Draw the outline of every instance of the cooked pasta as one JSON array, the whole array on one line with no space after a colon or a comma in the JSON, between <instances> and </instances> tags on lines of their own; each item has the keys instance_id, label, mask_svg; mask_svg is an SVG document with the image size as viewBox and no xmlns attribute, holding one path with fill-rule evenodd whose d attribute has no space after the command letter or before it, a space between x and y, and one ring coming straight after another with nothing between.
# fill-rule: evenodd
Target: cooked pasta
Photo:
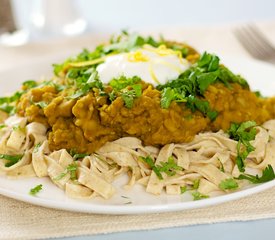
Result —
<instances>
[{"instance_id":1,"label":"cooked pasta","mask_svg":"<svg viewBox=\"0 0 275 240\"><path fill-rule=\"evenodd\" d=\"M13 116L5 120L5 126L0 131L1 140L0 147L2 153L12 155L23 154L19 161L10 167L5 166L10 160L0 161L0 169L5 172L8 177L16 178L29 177L49 177L56 186L64 190L69 197L76 198L91 198L97 196L109 199L117 192L112 181L128 173L129 181L124 187L128 190L136 184L142 184L146 192L158 195L164 191L168 194L181 194L183 188L194 189L195 182L199 180L197 191L202 194L207 196L218 191L227 192L231 189L221 189L221 183L227 180L236 178L241 174L235 161L237 154L237 141L230 139L228 134L223 131L201 133L195 136L194 140L188 143L168 144L160 148L149 146L144 146L140 140L134 137L124 137L105 144L93 154L86 155L76 160L64 149L50 152L46 135L46 127L39 123L27 123L26 119L18 116ZM256 137L251 143L255 149L246 160L246 172L254 175L259 174L269 165L275 168L274 139L275 120L269 120L261 126L256 127L257 131ZM165 171L159 170L160 178L149 164L142 159L150 156L155 167L164 165L171 161L170 167ZM249 184L244 180L235 180L240 187ZM70 172L70 166L76 167Z\"/></svg>"}]
</instances>

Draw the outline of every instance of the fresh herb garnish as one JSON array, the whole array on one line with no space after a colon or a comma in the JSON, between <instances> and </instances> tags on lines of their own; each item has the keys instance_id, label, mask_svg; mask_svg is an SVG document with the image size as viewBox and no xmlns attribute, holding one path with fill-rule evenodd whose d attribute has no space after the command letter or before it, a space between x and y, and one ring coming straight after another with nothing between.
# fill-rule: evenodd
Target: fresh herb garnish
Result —
<instances>
[{"instance_id":1,"label":"fresh herb garnish","mask_svg":"<svg viewBox=\"0 0 275 240\"><path fill-rule=\"evenodd\" d=\"M141 47L145 44L148 44L154 47L157 47L166 43L162 40L157 41L151 37L143 37L136 34L130 34L126 31L122 31L122 33L118 36L112 37L108 45L100 45L95 48L95 50L90 52L89 50L85 49L78 55L74 58L69 58L64 62L60 64L53 64L54 70L55 75L58 76L67 73L68 69L71 70L75 68L70 68L73 64L84 63L84 65L82 66L87 66L85 63L90 62L94 62L93 67L95 67L104 60L107 55L112 54L124 52L128 52L137 48ZM102 61L96 61L100 59ZM77 70L82 70L81 68Z\"/></svg>"},{"instance_id":2,"label":"fresh herb garnish","mask_svg":"<svg viewBox=\"0 0 275 240\"><path fill-rule=\"evenodd\" d=\"M78 153L74 150L76 149L71 149L69 152L69 153L73 158L75 160L81 159L85 157L90 155L91 154L83 153Z\"/></svg>"},{"instance_id":3,"label":"fresh herb garnish","mask_svg":"<svg viewBox=\"0 0 275 240\"><path fill-rule=\"evenodd\" d=\"M155 165L152 158L149 156L145 157L147 158L142 157L140 158L150 166L160 180L163 180L162 172L168 175L169 176L173 176L177 173L175 172L178 171L182 170L182 167L178 166L172 156L169 157L167 162L160 162L160 165Z\"/></svg>"},{"instance_id":4,"label":"fresh herb garnish","mask_svg":"<svg viewBox=\"0 0 275 240\"><path fill-rule=\"evenodd\" d=\"M187 187L185 186L181 186L180 189L181 194L185 193L187 191Z\"/></svg>"},{"instance_id":5,"label":"fresh herb garnish","mask_svg":"<svg viewBox=\"0 0 275 240\"><path fill-rule=\"evenodd\" d=\"M30 190L29 194L34 196L39 192L41 191L43 186L41 185L43 184L40 184L36 186Z\"/></svg>"},{"instance_id":6,"label":"fresh herb garnish","mask_svg":"<svg viewBox=\"0 0 275 240\"><path fill-rule=\"evenodd\" d=\"M195 181L194 179L193 185L193 189L198 189L199 188L200 180L201 179L196 179Z\"/></svg>"},{"instance_id":7,"label":"fresh herb garnish","mask_svg":"<svg viewBox=\"0 0 275 240\"><path fill-rule=\"evenodd\" d=\"M77 153L72 156L74 160L82 159L83 158L90 155L91 154L81 153Z\"/></svg>"},{"instance_id":8,"label":"fresh herb garnish","mask_svg":"<svg viewBox=\"0 0 275 240\"><path fill-rule=\"evenodd\" d=\"M3 159L8 161L5 163L5 167L9 167L15 164L20 160L22 159L23 155L12 155L0 154L0 159Z\"/></svg>"},{"instance_id":9,"label":"fresh herb garnish","mask_svg":"<svg viewBox=\"0 0 275 240\"><path fill-rule=\"evenodd\" d=\"M122 100L123 100L126 107L128 108L132 108L134 103L134 99L141 96L142 94L142 88L141 83L140 85L141 80L140 78L136 76L128 78L122 75L119 78L115 78L111 80L109 84L113 89L113 91L109 94L109 98L112 102L113 101L115 100L117 96L121 96Z\"/></svg>"},{"instance_id":10,"label":"fresh herb garnish","mask_svg":"<svg viewBox=\"0 0 275 240\"><path fill-rule=\"evenodd\" d=\"M181 74L178 78L163 85L157 86L157 89L161 91L161 108L168 108L172 101L179 102L186 102L186 106L190 108L193 112L197 110L201 112L206 116L212 121L216 118L218 114L215 110L211 109L210 105L208 101L204 99L204 93L211 84L218 82L223 82L226 86L230 87L230 83L236 82L240 84L245 87L247 87L246 81L239 76L235 75L231 72L225 67L219 64L219 58L216 56L205 52L201 57L198 62Z\"/></svg>"},{"instance_id":11,"label":"fresh herb garnish","mask_svg":"<svg viewBox=\"0 0 275 240\"><path fill-rule=\"evenodd\" d=\"M235 179L243 180L247 180L255 184L267 182L272 180L275 179L275 174L273 169L271 165L269 165L263 170L262 175L260 178L257 174L256 176L248 174L242 174L237 178Z\"/></svg>"},{"instance_id":12,"label":"fresh herb garnish","mask_svg":"<svg viewBox=\"0 0 275 240\"><path fill-rule=\"evenodd\" d=\"M191 96L190 95L187 99L187 101L186 106L190 108L193 113L195 110L199 110L201 112L206 116L212 121L215 120L218 115L218 112L211 110L210 106L208 101L204 100L202 100L198 98Z\"/></svg>"},{"instance_id":13,"label":"fresh herb garnish","mask_svg":"<svg viewBox=\"0 0 275 240\"><path fill-rule=\"evenodd\" d=\"M256 122L254 121L248 121L240 124L234 123L232 123L228 131L228 133L231 139L238 141L237 148L237 154L236 161L238 168L240 172L244 172L245 170L245 165L244 160L248 157L249 153L255 150L255 148L251 145L250 141L255 139L256 134L256 130L255 125L256 127Z\"/></svg>"},{"instance_id":14,"label":"fresh herb garnish","mask_svg":"<svg viewBox=\"0 0 275 240\"><path fill-rule=\"evenodd\" d=\"M163 180L163 176L161 174L159 170L155 165L153 159L149 156L145 157L141 157L142 160L149 165L149 166L155 173L160 180Z\"/></svg>"},{"instance_id":15,"label":"fresh herb garnish","mask_svg":"<svg viewBox=\"0 0 275 240\"><path fill-rule=\"evenodd\" d=\"M239 187L237 181L232 178L227 178L229 179L226 179L220 182L222 183L219 184L219 188L223 190L234 190L238 188Z\"/></svg>"},{"instance_id":16,"label":"fresh herb garnish","mask_svg":"<svg viewBox=\"0 0 275 240\"><path fill-rule=\"evenodd\" d=\"M68 165L65 171L60 174L53 179L57 181L59 180L66 176L68 174L70 174L70 179L74 181L77 179L76 172L78 167L77 163L72 163Z\"/></svg>"},{"instance_id":17,"label":"fresh herb garnish","mask_svg":"<svg viewBox=\"0 0 275 240\"><path fill-rule=\"evenodd\" d=\"M0 129L7 127L8 126L4 124L0 124Z\"/></svg>"},{"instance_id":18,"label":"fresh herb garnish","mask_svg":"<svg viewBox=\"0 0 275 240\"><path fill-rule=\"evenodd\" d=\"M16 91L12 96L6 97L1 97L0 100L0 110L1 110L11 115L15 114L16 110L15 104L20 98L24 92L25 91Z\"/></svg>"},{"instance_id":19,"label":"fresh herb garnish","mask_svg":"<svg viewBox=\"0 0 275 240\"><path fill-rule=\"evenodd\" d=\"M42 109L46 108L48 105L46 102L42 101L38 102L35 102L34 105L38 106Z\"/></svg>"},{"instance_id":20,"label":"fresh herb garnish","mask_svg":"<svg viewBox=\"0 0 275 240\"><path fill-rule=\"evenodd\" d=\"M168 176L172 176L176 174L176 171L180 171L184 169L183 168L177 165L173 157L171 156L169 157L167 162L160 162L160 166L159 164L157 167L159 170L159 172L163 172L167 174Z\"/></svg>"},{"instance_id":21,"label":"fresh herb garnish","mask_svg":"<svg viewBox=\"0 0 275 240\"><path fill-rule=\"evenodd\" d=\"M42 144L40 141L39 143L37 143L34 147L33 152L36 153L37 153L39 149Z\"/></svg>"},{"instance_id":22,"label":"fresh herb garnish","mask_svg":"<svg viewBox=\"0 0 275 240\"><path fill-rule=\"evenodd\" d=\"M199 193L201 192L196 191L192 192L193 200L199 200L209 198L209 197L210 196L206 195Z\"/></svg>"},{"instance_id":23,"label":"fresh herb garnish","mask_svg":"<svg viewBox=\"0 0 275 240\"><path fill-rule=\"evenodd\" d=\"M26 80L28 81L24 81L22 84L24 90L30 89L38 86L38 83L36 81L32 80Z\"/></svg>"},{"instance_id":24,"label":"fresh herb garnish","mask_svg":"<svg viewBox=\"0 0 275 240\"><path fill-rule=\"evenodd\" d=\"M218 157L219 164L220 162L220 167L218 168L222 171L220 172L225 172L224 166L220 159Z\"/></svg>"},{"instance_id":25,"label":"fresh herb garnish","mask_svg":"<svg viewBox=\"0 0 275 240\"><path fill-rule=\"evenodd\" d=\"M72 99L76 99L88 93L92 88L96 88L102 90L103 90L103 84L99 79L97 71L93 68L84 71L80 69L72 69L68 72L67 76L69 83L77 89L75 93L69 96L68 98Z\"/></svg>"},{"instance_id":26,"label":"fresh herb garnish","mask_svg":"<svg viewBox=\"0 0 275 240\"><path fill-rule=\"evenodd\" d=\"M118 78L116 78L112 79L109 83L110 86L117 91L119 91L129 86L131 86L141 82L140 76L139 78L138 76L130 77L128 78L123 75Z\"/></svg>"}]
</instances>

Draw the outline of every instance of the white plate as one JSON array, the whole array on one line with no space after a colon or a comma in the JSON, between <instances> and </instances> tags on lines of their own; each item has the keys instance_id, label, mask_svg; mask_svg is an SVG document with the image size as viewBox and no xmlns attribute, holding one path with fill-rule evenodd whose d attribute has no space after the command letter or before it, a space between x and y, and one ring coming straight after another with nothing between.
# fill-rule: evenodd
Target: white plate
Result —
<instances>
[{"instance_id":1,"label":"white plate","mask_svg":"<svg viewBox=\"0 0 275 240\"><path fill-rule=\"evenodd\" d=\"M210 206L237 199L262 191L275 186L275 180L257 186L252 185L247 189L224 195L198 201L192 201L192 197L188 193L178 196L170 196L164 194L160 196L154 196L145 192L143 187L139 185L134 186L130 191L123 190L122 185L128 180L123 178L114 183L118 192L111 200L94 199L86 200L76 200L67 198L62 190L58 189L48 178L36 178L17 180L12 180L0 175L0 194L26 202L41 206L80 212L108 214L136 214L175 211ZM272 96L275 92L275 67L261 62L245 59L233 58L222 58L222 62L235 72L241 73L249 82L253 90L260 90L263 95ZM51 76L49 65L57 59L53 58L28 65L17 67L13 70L6 71L0 73L0 95L17 90L21 82L28 79L36 79L40 76ZM35 197L29 195L29 190L39 184L43 184L43 190Z\"/></svg>"}]
</instances>

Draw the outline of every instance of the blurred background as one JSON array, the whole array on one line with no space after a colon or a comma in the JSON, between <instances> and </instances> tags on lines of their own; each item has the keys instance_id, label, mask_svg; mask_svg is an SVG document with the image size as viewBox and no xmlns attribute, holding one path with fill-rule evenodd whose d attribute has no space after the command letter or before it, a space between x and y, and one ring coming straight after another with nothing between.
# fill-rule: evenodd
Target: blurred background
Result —
<instances>
[{"instance_id":1,"label":"blurred background","mask_svg":"<svg viewBox=\"0 0 275 240\"><path fill-rule=\"evenodd\" d=\"M124 30L137 31L143 34L158 36L162 34L165 38L189 43L200 51L207 50L221 55L248 56L247 52L240 45L233 34L235 28L248 23L254 23L259 26L269 40L275 44L275 0L269 0L140 0L31 0L0 0L0 70L13 68L15 64L30 64L44 60L47 64L60 61L79 52L84 48L92 49L96 45L109 38L111 34Z\"/></svg>"},{"instance_id":2,"label":"blurred background","mask_svg":"<svg viewBox=\"0 0 275 240\"><path fill-rule=\"evenodd\" d=\"M32 0L25 1L19 0L0 0L0 32L4 33L8 31L14 32L13 36L6 34L1 40L3 44L12 45L19 45L28 42L63 36L71 36L94 32L105 32L109 33L118 31L122 29L152 29L167 26L186 26L190 27L197 26L221 25L235 23L239 23L255 21L269 21L275 19L275 0L210 0L206 1L202 0L142 0L135 1L123 0Z\"/></svg>"}]
</instances>

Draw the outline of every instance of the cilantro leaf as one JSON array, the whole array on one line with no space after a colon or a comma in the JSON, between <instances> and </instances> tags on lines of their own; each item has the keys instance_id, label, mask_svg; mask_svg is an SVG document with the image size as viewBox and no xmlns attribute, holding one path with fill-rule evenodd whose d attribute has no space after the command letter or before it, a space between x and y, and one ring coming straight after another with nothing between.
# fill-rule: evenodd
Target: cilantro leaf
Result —
<instances>
[{"instance_id":1,"label":"cilantro leaf","mask_svg":"<svg viewBox=\"0 0 275 240\"><path fill-rule=\"evenodd\" d=\"M134 99L141 96L142 94L142 85L140 84L141 80L140 78L136 76L128 78L122 75L120 77L112 79L109 84L113 89L113 91L109 94L109 98L112 102L113 101L115 100L117 96L121 96L122 100L123 98L124 103L127 108L132 108L134 104Z\"/></svg>"},{"instance_id":2,"label":"cilantro leaf","mask_svg":"<svg viewBox=\"0 0 275 240\"><path fill-rule=\"evenodd\" d=\"M42 109L46 108L48 105L45 101L41 101L39 102L35 102L34 105L38 106Z\"/></svg>"},{"instance_id":3,"label":"cilantro leaf","mask_svg":"<svg viewBox=\"0 0 275 240\"><path fill-rule=\"evenodd\" d=\"M38 185L31 189L30 190L29 194L34 196L39 192L42 190L43 185L41 184Z\"/></svg>"},{"instance_id":4,"label":"cilantro leaf","mask_svg":"<svg viewBox=\"0 0 275 240\"><path fill-rule=\"evenodd\" d=\"M122 100L123 98L124 103L127 108L132 108L134 103L134 98L136 97L135 92L130 90L131 91L126 91L121 94Z\"/></svg>"},{"instance_id":5,"label":"cilantro leaf","mask_svg":"<svg viewBox=\"0 0 275 240\"><path fill-rule=\"evenodd\" d=\"M272 180L275 179L275 174L273 169L271 165L269 165L263 170L262 175L260 178L257 174L256 176L248 174L242 174L237 178L236 179L242 180L244 179L249 181L255 184L267 182Z\"/></svg>"},{"instance_id":6,"label":"cilantro leaf","mask_svg":"<svg viewBox=\"0 0 275 240\"><path fill-rule=\"evenodd\" d=\"M73 94L68 97L70 99L76 99L87 94L92 88L96 88L101 90L102 92L104 89L103 84L100 80L98 74L98 72L93 68L89 68L91 69L85 70L83 73L83 70L79 70L71 69L68 73L68 78L72 81L71 84L75 86L78 90Z\"/></svg>"},{"instance_id":7,"label":"cilantro leaf","mask_svg":"<svg viewBox=\"0 0 275 240\"><path fill-rule=\"evenodd\" d=\"M40 141L39 143L37 143L34 147L33 152L36 153L37 153L42 144Z\"/></svg>"},{"instance_id":8,"label":"cilantro leaf","mask_svg":"<svg viewBox=\"0 0 275 240\"><path fill-rule=\"evenodd\" d=\"M110 86L114 89L118 91L123 89L129 86L131 86L141 82L141 78L137 76L131 77L128 78L123 75L117 78L113 78L109 83Z\"/></svg>"},{"instance_id":9,"label":"cilantro leaf","mask_svg":"<svg viewBox=\"0 0 275 240\"><path fill-rule=\"evenodd\" d=\"M76 154L72 154L74 155L72 156L74 160L82 159L83 158L87 156L89 156L89 154L81 153L74 153Z\"/></svg>"},{"instance_id":10,"label":"cilantro leaf","mask_svg":"<svg viewBox=\"0 0 275 240\"><path fill-rule=\"evenodd\" d=\"M200 94L203 94L210 84L214 83L217 80L219 72L217 70L216 72L212 72L204 73L200 74L197 78L198 86Z\"/></svg>"},{"instance_id":11,"label":"cilantro leaf","mask_svg":"<svg viewBox=\"0 0 275 240\"><path fill-rule=\"evenodd\" d=\"M180 189L181 194L185 193L187 191L187 187L185 186L181 186Z\"/></svg>"},{"instance_id":12,"label":"cilantro leaf","mask_svg":"<svg viewBox=\"0 0 275 240\"><path fill-rule=\"evenodd\" d=\"M168 175L169 176L173 176L176 174L176 170L177 171L183 170L183 168L177 165L173 157L171 155L168 159L167 162L160 162L160 165L155 165L152 158L149 156L145 157L147 158L141 157L142 160L148 164L151 169L152 167L152 169L160 180L163 180L162 172Z\"/></svg>"},{"instance_id":13,"label":"cilantro leaf","mask_svg":"<svg viewBox=\"0 0 275 240\"><path fill-rule=\"evenodd\" d=\"M220 182L219 187L220 189L225 190L234 190L238 188L239 187L237 182L233 178L229 178L227 179L226 179Z\"/></svg>"},{"instance_id":14,"label":"cilantro leaf","mask_svg":"<svg viewBox=\"0 0 275 240\"><path fill-rule=\"evenodd\" d=\"M39 85L38 84L36 81L32 80L27 80L28 81L24 81L22 84L22 85L24 89L24 90L33 88Z\"/></svg>"},{"instance_id":15,"label":"cilantro leaf","mask_svg":"<svg viewBox=\"0 0 275 240\"><path fill-rule=\"evenodd\" d=\"M209 198L209 196L207 195L202 194L197 191L196 191L192 193L193 199L193 200L197 201L195 200L199 200Z\"/></svg>"},{"instance_id":16,"label":"cilantro leaf","mask_svg":"<svg viewBox=\"0 0 275 240\"><path fill-rule=\"evenodd\" d=\"M59 180L66 176L68 174L70 174L70 179L74 181L77 179L77 175L76 174L78 166L76 162L69 164L64 172L63 172L54 178L54 180L58 181Z\"/></svg>"},{"instance_id":17,"label":"cilantro leaf","mask_svg":"<svg viewBox=\"0 0 275 240\"><path fill-rule=\"evenodd\" d=\"M163 178L163 177L160 172L159 170L155 165L153 159L149 156L145 157L140 157L141 161L142 160L149 165L149 166L155 173L160 180L164 179Z\"/></svg>"},{"instance_id":18,"label":"cilantro leaf","mask_svg":"<svg viewBox=\"0 0 275 240\"><path fill-rule=\"evenodd\" d=\"M218 113L215 111L211 110L210 106L208 101L199 99L199 98L193 96L189 96L187 99L187 103L186 106L190 108L192 111L193 113L196 109L198 110L204 114L206 116L212 121L217 117Z\"/></svg>"},{"instance_id":19,"label":"cilantro leaf","mask_svg":"<svg viewBox=\"0 0 275 240\"><path fill-rule=\"evenodd\" d=\"M177 165L173 157L171 156L169 157L167 162L160 162L160 165L157 166L159 172L163 172L167 174L169 176L171 176L175 175L177 170L183 170L183 168Z\"/></svg>"},{"instance_id":20,"label":"cilantro leaf","mask_svg":"<svg viewBox=\"0 0 275 240\"><path fill-rule=\"evenodd\" d=\"M15 164L20 160L22 159L23 155L12 155L0 154L0 159L3 159L8 161L5 163L5 167L9 167Z\"/></svg>"},{"instance_id":21,"label":"cilantro leaf","mask_svg":"<svg viewBox=\"0 0 275 240\"><path fill-rule=\"evenodd\" d=\"M234 123L232 123L228 131L229 137L234 140L238 141L237 148L237 154L236 161L238 168L240 172L244 172L245 170L245 166L244 162L247 157L248 157L249 153L255 150L255 148L251 145L250 141L255 139L256 134L256 130L255 125L256 127L256 122L254 121L248 121L240 124Z\"/></svg>"},{"instance_id":22,"label":"cilantro leaf","mask_svg":"<svg viewBox=\"0 0 275 240\"><path fill-rule=\"evenodd\" d=\"M201 179L196 179L195 181L194 179L193 185L193 189L198 189L199 188L200 180Z\"/></svg>"}]
</instances>

